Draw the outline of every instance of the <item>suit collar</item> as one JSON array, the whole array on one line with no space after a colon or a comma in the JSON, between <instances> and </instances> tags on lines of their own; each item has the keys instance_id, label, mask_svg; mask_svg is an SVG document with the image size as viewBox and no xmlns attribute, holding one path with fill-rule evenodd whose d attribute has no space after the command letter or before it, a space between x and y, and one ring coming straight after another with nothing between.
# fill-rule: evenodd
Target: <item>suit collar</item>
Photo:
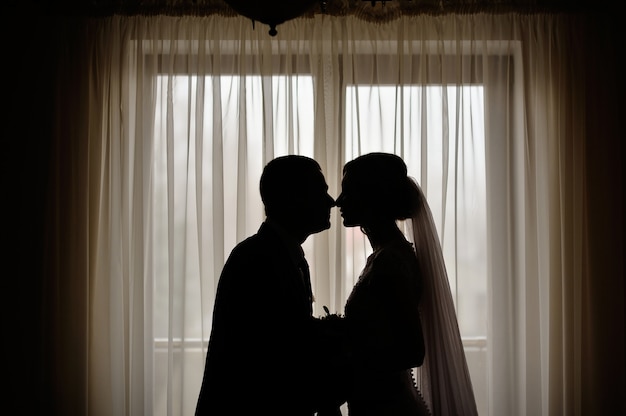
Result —
<instances>
[{"instance_id":1,"label":"suit collar","mask_svg":"<svg viewBox=\"0 0 626 416\"><path fill-rule=\"evenodd\" d=\"M304 252L300 244L289 234L287 230L279 224L269 218L267 218L261 226L258 233L267 232L272 233L282 244L286 249L295 266L299 266L304 258Z\"/></svg>"}]
</instances>

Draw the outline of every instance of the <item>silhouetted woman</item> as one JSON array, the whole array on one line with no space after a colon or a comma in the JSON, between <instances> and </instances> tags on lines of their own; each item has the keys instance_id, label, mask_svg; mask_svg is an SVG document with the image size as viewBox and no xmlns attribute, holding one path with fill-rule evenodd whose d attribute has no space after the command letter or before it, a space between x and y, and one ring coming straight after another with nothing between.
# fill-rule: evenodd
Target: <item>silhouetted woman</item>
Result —
<instances>
[{"instance_id":1,"label":"silhouetted woman","mask_svg":"<svg viewBox=\"0 0 626 416\"><path fill-rule=\"evenodd\" d=\"M407 175L407 166L399 156L385 153L370 153L352 160L344 166L341 193L336 202L346 227L360 227L367 237L373 250L345 306L345 320L348 325L353 370L348 400L349 416L368 416L473 415L477 413L440 245L428 205L417 183ZM396 223L401 220L412 220L412 242L408 240ZM412 372L412 368L417 368L415 380Z\"/></svg>"}]
</instances>

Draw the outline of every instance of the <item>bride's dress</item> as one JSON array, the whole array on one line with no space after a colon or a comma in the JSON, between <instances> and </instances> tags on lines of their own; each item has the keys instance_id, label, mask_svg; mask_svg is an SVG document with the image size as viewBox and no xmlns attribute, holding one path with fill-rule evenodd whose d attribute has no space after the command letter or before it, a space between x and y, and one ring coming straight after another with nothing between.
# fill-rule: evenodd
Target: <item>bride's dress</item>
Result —
<instances>
[{"instance_id":1,"label":"bride's dress","mask_svg":"<svg viewBox=\"0 0 626 416\"><path fill-rule=\"evenodd\" d=\"M422 291L422 284L416 256L412 245L407 241L394 241L374 251L367 260L366 265L345 306L345 317L349 326L354 370L351 390L348 399L349 416L379 415L410 416L429 415L428 410L413 380L411 369L422 364L424 357L424 344L419 312L419 304Z\"/></svg>"}]
</instances>

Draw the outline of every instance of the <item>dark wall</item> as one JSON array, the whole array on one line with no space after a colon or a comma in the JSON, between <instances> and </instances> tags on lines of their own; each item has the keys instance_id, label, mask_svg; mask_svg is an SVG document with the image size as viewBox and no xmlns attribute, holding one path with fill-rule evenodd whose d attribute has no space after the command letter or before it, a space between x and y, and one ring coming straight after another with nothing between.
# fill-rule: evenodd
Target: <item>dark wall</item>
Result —
<instances>
[{"instance_id":1,"label":"dark wall","mask_svg":"<svg viewBox=\"0 0 626 416\"><path fill-rule=\"evenodd\" d=\"M49 163L49 152L53 129L54 72L55 64L54 48L45 42L48 36L45 19L35 16L29 18L29 29L11 27L10 33L4 33L5 45L9 51L3 53L3 73L6 78L3 82L4 101L2 129L5 149L2 153L4 190L9 190L4 199L5 219L7 226L3 235L6 269L3 275L3 288L2 292L3 344L7 349L4 358L8 363L8 373L4 375L4 396L9 400L1 406L9 410L6 414L21 415L39 414L38 410L43 400L44 368L42 351L43 346L42 291L44 232L44 223Z\"/></svg>"},{"instance_id":2,"label":"dark wall","mask_svg":"<svg viewBox=\"0 0 626 416\"><path fill-rule=\"evenodd\" d=\"M587 302L582 312L583 320L582 352L593 358L582 363L583 372L582 414L626 414L626 402L622 399L626 386L626 283L625 279L626 261L626 225L624 221L626 182L626 158L625 149L626 129L624 125L624 99L626 92L626 65L621 57L623 53L624 25L616 19L597 16L591 23L592 28L585 47L589 54L585 65L587 77L584 85L587 113L586 161L588 232L589 263L585 265L589 270L589 284L582 288L582 295ZM614 64L606 65L612 59Z\"/></svg>"}]
</instances>

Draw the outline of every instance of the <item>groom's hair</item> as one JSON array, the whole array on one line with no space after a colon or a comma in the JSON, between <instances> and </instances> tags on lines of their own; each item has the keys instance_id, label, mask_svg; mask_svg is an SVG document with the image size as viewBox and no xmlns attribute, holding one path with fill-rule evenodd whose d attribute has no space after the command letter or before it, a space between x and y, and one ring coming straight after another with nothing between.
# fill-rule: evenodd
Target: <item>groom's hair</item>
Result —
<instances>
[{"instance_id":1,"label":"groom's hair","mask_svg":"<svg viewBox=\"0 0 626 416\"><path fill-rule=\"evenodd\" d=\"M306 194L308 182L311 177L322 170L318 162L311 158L299 155L288 155L275 158L268 163L263 170L260 181L260 192L267 216L279 215L284 212L289 211L301 200L302 196Z\"/></svg>"}]
</instances>

